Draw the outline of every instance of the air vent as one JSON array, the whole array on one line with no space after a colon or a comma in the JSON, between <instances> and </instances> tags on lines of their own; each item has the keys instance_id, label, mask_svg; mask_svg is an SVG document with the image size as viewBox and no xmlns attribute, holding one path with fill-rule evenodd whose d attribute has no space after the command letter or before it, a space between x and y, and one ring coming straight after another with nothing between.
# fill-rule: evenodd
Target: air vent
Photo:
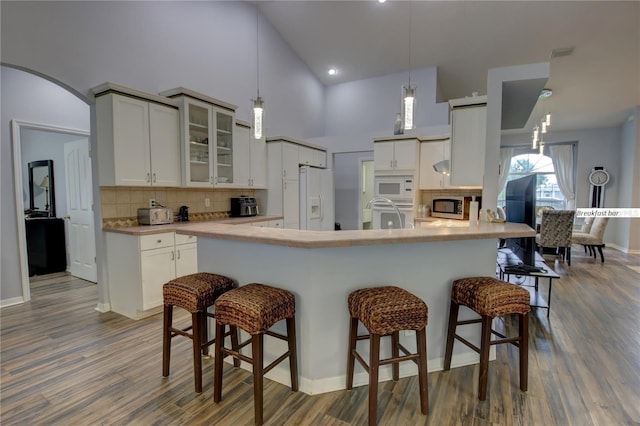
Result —
<instances>
[{"instance_id":1,"label":"air vent","mask_svg":"<svg viewBox=\"0 0 640 426\"><path fill-rule=\"evenodd\" d=\"M552 50L551 54L551 58L556 58L561 57L573 55L572 54L575 48L574 46L570 47L558 48Z\"/></svg>"}]
</instances>

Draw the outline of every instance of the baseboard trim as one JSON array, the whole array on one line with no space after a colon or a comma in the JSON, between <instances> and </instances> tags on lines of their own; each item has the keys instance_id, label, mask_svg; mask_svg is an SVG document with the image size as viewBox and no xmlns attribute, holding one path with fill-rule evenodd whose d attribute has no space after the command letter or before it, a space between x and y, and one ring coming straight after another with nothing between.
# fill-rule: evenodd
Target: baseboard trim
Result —
<instances>
[{"instance_id":1,"label":"baseboard trim","mask_svg":"<svg viewBox=\"0 0 640 426\"><path fill-rule=\"evenodd\" d=\"M111 308L110 303L98 303L95 309L97 311L101 313L105 313L111 311Z\"/></svg>"},{"instance_id":2,"label":"baseboard trim","mask_svg":"<svg viewBox=\"0 0 640 426\"><path fill-rule=\"evenodd\" d=\"M22 296L3 300L0 301L0 308L5 308L3 307L11 306L23 303L25 302L24 298Z\"/></svg>"},{"instance_id":3,"label":"baseboard trim","mask_svg":"<svg viewBox=\"0 0 640 426\"><path fill-rule=\"evenodd\" d=\"M314 380L299 375L299 391L311 395L316 395L345 389L346 385L346 374L338 376ZM284 360L282 364L275 367L265 377L290 387L290 374L288 366L288 361ZM467 353L453 356L451 368L456 368L479 363L479 355L475 353ZM400 364L400 377L403 378L417 375L417 366L412 362L405 362ZM428 371L429 373L443 370L444 358L440 357L428 361ZM354 388L368 384L369 376L367 372L361 371L354 375ZM382 382L392 380L391 365L381 367L379 373L379 381ZM240 367L249 372L253 371L248 363L242 362ZM490 350L490 360L496 360L495 345ZM224 361L232 365L233 360L229 357ZM356 369L360 368L356 361Z\"/></svg>"},{"instance_id":4,"label":"baseboard trim","mask_svg":"<svg viewBox=\"0 0 640 426\"><path fill-rule=\"evenodd\" d=\"M629 250L628 248L620 246L616 244L609 243L605 243L607 247L613 248L624 253L629 254L640 254L640 250Z\"/></svg>"}]
</instances>

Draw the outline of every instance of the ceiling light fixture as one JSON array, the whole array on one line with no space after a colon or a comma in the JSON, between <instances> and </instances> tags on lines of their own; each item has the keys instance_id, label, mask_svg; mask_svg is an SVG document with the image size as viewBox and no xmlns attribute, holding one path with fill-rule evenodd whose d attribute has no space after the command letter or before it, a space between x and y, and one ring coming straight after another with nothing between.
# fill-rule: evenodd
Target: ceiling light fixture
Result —
<instances>
[{"instance_id":1,"label":"ceiling light fixture","mask_svg":"<svg viewBox=\"0 0 640 426\"><path fill-rule=\"evenodd\" d=\"M409 8L409 21L408 25L409 39L408 47L409 51L409 78L408 85L402 87L402 97L403 101L401 110L402 112L402 121L404 130L415 128L416 90L416 86L411 84L411 48L412 35L411 32L411 2L408 2Z\"/></svg>"},{"instance_id":2,"label":"ceiling light fixture","mask_svg":"<svg viewBox=\"0 0 640 426\"><path fill-rule=\"evenodd\" d=\"M544 155L544 134L546 134L551 124L551 116L550 111L542 114L538 124L534 126L532 137L532 149L539 149L540 154ZM540 92L538 100L534 109L534 115L537 115L537 111L538 103L540 103L543 111L544 111L544 101L553 95L552 89L545 88Z\"/></svg>"},{"instance_id":3,"label":"ceiling light fixture","mask_svg":"<svg viewBox=\"0 0 640 426\"><path fill-rule=\"evenodd\" d=\"M263 134L264 103L264 99L260 96L259 87L259 10L256 4L256 69L257 91L257 95L256 99L253 99L253 121L254 139L261 139Z\"/></svg>"},{"instance_id":4,"label":"ceiling light fixture","mask_svg":"<svg viewBox=\"0 0 640 426\"><path fill-rule=\"evenodd\" d=\"M384 3L387 1L385 0L378 0L379 3Z\"/></svg>"},{"instance_id":5,"label":"ceiling light fixture","mask_svg":"<svg viewBox=\"0 0 640 426\"><path fill-rule=\"evenodd\" d=\"M335 68L331 68L328 70L328 74L332 76L337 74L337 69Z\"/></svg>"}]
</instances>

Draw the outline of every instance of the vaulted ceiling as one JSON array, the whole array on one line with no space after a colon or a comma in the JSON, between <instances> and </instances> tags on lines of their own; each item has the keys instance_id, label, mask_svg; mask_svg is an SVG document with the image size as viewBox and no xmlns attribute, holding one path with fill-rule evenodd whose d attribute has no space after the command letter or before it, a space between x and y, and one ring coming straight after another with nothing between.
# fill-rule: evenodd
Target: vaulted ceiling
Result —
<instances>
[{"instance_id":1,"label":"vaulted ceiling","mask_svg":"<svg viewBox=\"0 0 640 426\"><path fill-rule=\"evenodd\" d=\"M553 96L545 101L545 108L554 114L553 130L571 130L618 125L626 119L630 108L640 104L640 2L588 1L386 1L367 0L363 1L258 1L260 10L320 81L329 85L422 68L437 67L441 101L468 96L473 92L486 93L487 71L492 68L550 61L550 77L546 85L553 90ZM573 47L573 54L551 58L553 49ZM334 77L326 73L331 66L339 71Z\"/></svg>"}]
</instances>

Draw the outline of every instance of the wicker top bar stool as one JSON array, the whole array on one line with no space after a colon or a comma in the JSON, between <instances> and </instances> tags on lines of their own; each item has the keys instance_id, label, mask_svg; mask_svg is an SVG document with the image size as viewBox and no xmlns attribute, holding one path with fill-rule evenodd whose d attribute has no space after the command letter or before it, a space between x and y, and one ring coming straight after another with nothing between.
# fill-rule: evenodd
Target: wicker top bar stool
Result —
<instances>
[{"instance_id":1,"label":"wicker top bar stool","mask_svg":"<svg viewBox=\"0 0 640 426\"><path fill-rule=\"evenodd\" d=\"M511 343L519 348L520 376L520 387L521 391L527 391L528 367L528 315L531 309L529 292L520 286L502 281L492 277L470 277L454 280L452 289L448 330L445 353L444 370L450 370L454 341L457 339L480 354L480 369L478 391L478 397L482 402L486 399L490 345ZM515 337L507 337L491 328L493 318L502 316L515 313L519 318L519 334ZM482 327L480 349L455 333L457 325L481 323ZM481 318L477 319L457 321L459 306L465 306L477 313ZM497 335L501 339L491 340L491 334Z\"/></svg>"},{"instance_id":2,"label":"wicker top bar stool","mask_svg":"<svg viewBox=\"0 0 640 426\"><path fill-rule=\"evenodd\" d=\"M429 411L427 377L427 358L426 327L428 320L428 307L420 298L401 288L394 286L358 289L348 296L348 306L351 318L347 370L347 389L352 389L356 358L369 374L369 409L368 413L369 425L377 425L377 393L379 366L392 364L392 377L395 382L399 379L399 362L413 360L418 366L421 412L426 415ZM399 330L416 330L417 353L412 354L399 343ZM389 335L392 339L392 357L380 361L380 337ZM370 359L368 364L356 350L356 341L370 339ZM357 332L359 320L367 329L370 334L358 336ZM400 356L400 350L406 355Z\"/></svg>"},{"instance_id":3,"label":"wicker top bar stool","mask_svg":"<svg viewBox=\"0 0 640 426\"><path fill-rule=\"evenodd\" d=\"M251 283L228 292L218 298L215 303L216 319L216 334L223 333L225 325L229 325L233 333L236 327L245 331L251 335L249 339L230 349L225 347L223 340L216 341L215 348L214 381L214 402L219 403L222 395L223 357L229 355L236 359L251 363L253 368L255 425L263 424L263 376L278 364L288 357L290 368L292 392L298 390L297 354L296 347L295 318L295 297L293 293L283 289L256 283ZM264 334L269 335L288 342L288 351L264 368ZM268 330L275 324L282 320L286 320L287 336ZM239 351L250 342L252 347L252 356L248 357Z\"/></svg>"},{"instance_id":4,"label":"wicker top bar stool","mask_svg":"<svg viewBox=\"0 0 640 426\"><path fill-rule=\"evenodd\" d=\"M215 301L219 296L235 287L235 282L230 278L222 275L210 273L196 273L186 276L178 277L164 284L163 289L164 308L163 329L163 377L169 376L171 347L171 339L178 335L186 337L193 341L195 391L198 393L202 392L202 354L208 355L208 348L215 340L208 341L207 318L211 317L215 318L214 314L208 312L208 308L214 305ZM173 306L182 308L192 314L192 324L185 329L173 328ZM232 334L232 340L236 340ZM192 333L187 332L192 329Z\"/></svg>"}]
</instances>

